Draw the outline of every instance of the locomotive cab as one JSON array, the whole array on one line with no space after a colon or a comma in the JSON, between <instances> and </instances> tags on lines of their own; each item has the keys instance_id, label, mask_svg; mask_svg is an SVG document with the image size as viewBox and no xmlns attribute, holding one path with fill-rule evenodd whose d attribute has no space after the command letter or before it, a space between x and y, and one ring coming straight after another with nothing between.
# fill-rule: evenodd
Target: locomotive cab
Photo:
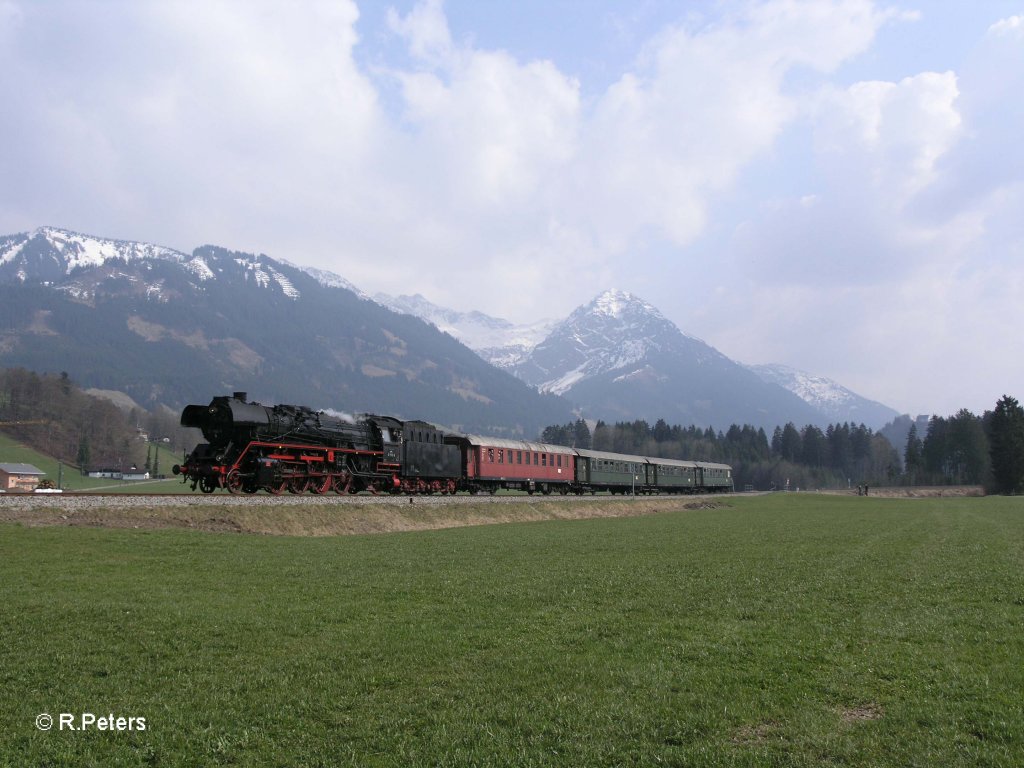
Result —
<instances>
[{"instance_id":1,"label":"locomotive cab","mask_svg":"<svg viewBox=\"0 0 1024 768\"><path fill-rule=\"evenodd\" d=\"M261 405L247 403L245 392L237 392L231 397L223 396L215 397L209 405L187 405L183 411L180 422L182 426L197 428L201 430L205 439L212 445L223 445L233 441L237 430L242 430L248 433L267 427L270 421L266 408Z\"/></svg>"}]
</instances>

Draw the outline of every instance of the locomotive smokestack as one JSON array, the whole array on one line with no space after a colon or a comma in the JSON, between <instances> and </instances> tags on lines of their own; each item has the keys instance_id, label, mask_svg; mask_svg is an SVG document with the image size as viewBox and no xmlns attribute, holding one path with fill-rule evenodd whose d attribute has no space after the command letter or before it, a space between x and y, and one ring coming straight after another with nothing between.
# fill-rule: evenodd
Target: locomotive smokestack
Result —
<instances>
[{"instance_id":1,"label":"locomotive smokestack","mask_svg":"<svg viewBox=\"0 0 1024 768\"><path fill-rule=\"evenodd\" d=\"M247 396L247 392L234 392L233 395L234 398L242 402L246 402Z\"/></svg>"}]
</instances>

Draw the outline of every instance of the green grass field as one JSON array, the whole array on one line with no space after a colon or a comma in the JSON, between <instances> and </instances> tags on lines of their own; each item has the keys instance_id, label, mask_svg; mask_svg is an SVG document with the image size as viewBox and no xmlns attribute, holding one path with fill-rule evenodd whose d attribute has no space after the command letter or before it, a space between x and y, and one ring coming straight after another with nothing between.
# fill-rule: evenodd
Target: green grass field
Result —
<instances>
[{"instance_id":1,"label":"green grass field","mask_svg":"<svg viewBox=\"0 0 1024 768\"><path fill-rule=\"evenodd\" d=\"M782 494L729 500L731 508L670 512L649 517L501 525L362 537L300 538L166 531L0 526L0 765L231 765L290 766L379 765L1012 766L1024 763L1024 498L905 500ZM60 713L145 717L146 731L66 731L55 724ZM41 713L53 714L55 726L44 733L34 723Z\"/></svg>"}]
</instances>

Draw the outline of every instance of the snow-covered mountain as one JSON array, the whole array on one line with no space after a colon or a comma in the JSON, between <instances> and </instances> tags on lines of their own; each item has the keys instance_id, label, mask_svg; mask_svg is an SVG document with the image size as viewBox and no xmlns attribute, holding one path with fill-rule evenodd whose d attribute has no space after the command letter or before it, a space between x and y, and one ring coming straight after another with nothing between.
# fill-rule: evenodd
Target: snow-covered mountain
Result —
<instances>
[{"instance_id":1,"label":"snow-covered mountain","mask_svg":"<svg viewBox=\"0 0 1024 768\"><path fill-rule=\"evenodd\" d=\"M563 394L582 380L613 371L621 373L620 379L645 375L650 371L645 361L663 352L667 347L683 344L693 350L695 362L699 364L709 357L726 358L698 340L683 334L653 306L626 292L609 290L577 309L565 320L556 326L545 340L536 346L525 360L515 368L516 374L542 391Z\"/></svg>"},{"instance_id":2,"label":"snow-covered mountain","mask_svg":"<svg viewBox=\"0 0 1024 768\"><path fill-rule=\"evenodd\" d=\"M395 296L379 293L374 296L375 300L394 311L416 316L432 324L440 330L453 336L492 364L500 368L511 370L541 341L548 335L558 321L552 320L542 320L526 325L516 325L505 319L493 317L478 311L462 312L442 307L429 301L420 294Z\"/></svg>"},{"instance_id":3,"label":"snow-covered mountain","mask_svg":"<svg viewBox=\"0 0 1024 768\"><path fill-rule=\"evenodd\" d=\"M564 395L587 413L605 419L664 419L673 423L725 427L734 422L770 428L790 420L803 424L821 420L811 406L778 385L768 383L701 340L684 333L650 304L623 291L607 291L572 313L514 369L516 375L545 392Z\"/></svg>"},{"instance_id":4,"label":"snow-covered mountain","mask_svg":"<svg viewBox=\"0 0 1024 768\"><path fill-rule=\"evenodd\" d=\"M780 385L805 401L826 417L829 423L844 423L863 424L877 430L900 415L894 409L861 396L832 380L797 370L785 365L750 365L749 368L764 380Z\"/></svg>"}]
</instances>

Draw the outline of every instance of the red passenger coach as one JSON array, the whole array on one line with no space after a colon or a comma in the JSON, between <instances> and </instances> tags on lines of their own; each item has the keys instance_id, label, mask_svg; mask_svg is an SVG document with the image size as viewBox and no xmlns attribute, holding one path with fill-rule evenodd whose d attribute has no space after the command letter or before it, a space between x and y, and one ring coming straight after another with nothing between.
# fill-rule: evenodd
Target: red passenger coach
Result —
<instances>
[{"instance_id":1,"label":"red passenger coach","mask_svg":"<svg viewBox=\"0 0 1024 768\"><path fill-rule=\"evenodd\" d=\"M463 472L465 489L472 493L483 491L493 493L500 488L525 490L531 494L536 491L547 494L553 491L563 494L568 493L575 477L575 453L571 448L530 442L469 435L461 438L464 467Z\"/></svg>"}]
</instances>

